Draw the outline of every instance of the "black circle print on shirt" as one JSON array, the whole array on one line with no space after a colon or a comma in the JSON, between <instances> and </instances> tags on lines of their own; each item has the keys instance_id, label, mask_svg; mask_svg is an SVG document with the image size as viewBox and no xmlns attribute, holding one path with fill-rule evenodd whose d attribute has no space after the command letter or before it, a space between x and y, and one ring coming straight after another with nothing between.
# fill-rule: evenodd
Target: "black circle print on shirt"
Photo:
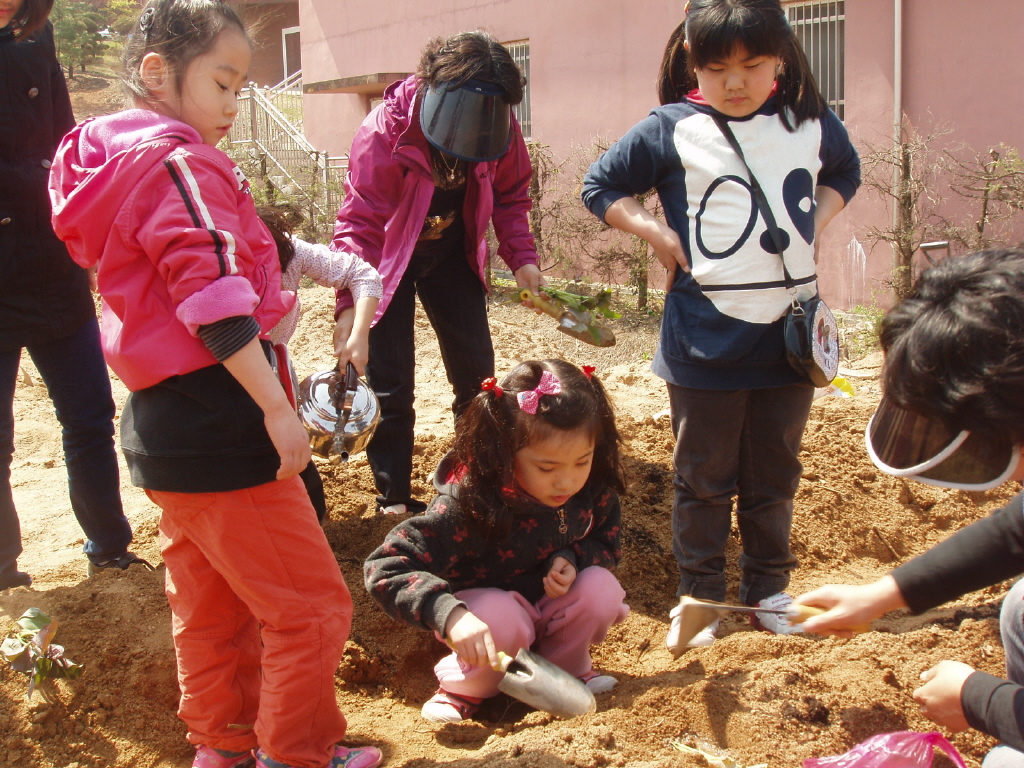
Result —
<instances>
[{"instance_id":1,"label":"black circle print on shirt","mask_svg":"<svg viewBox=\"0 0 1024 768\"><path fill-rule=\"evenodd\" d=\"M718 260L726 258L737 252L748 241L757 219L758 211L751 186L745 179L734 175L720 176L708 186L695 219L695 230L694 234L696 245L703 256L708 259ZM739 236L731 246L722 251L712 251L704 242L702 232L702 223L703 217L712 196L719 187L729 183L735 183L741 185L746 191L749 197L750 211L747 222Z\"/></svg>"},{"instance_id":2,"label":"black circle print on shirt","mask_svg":"<svg viewBox=\"0 0 1024 768\"><path fill-rule=\"evenodd\" d=\"M759 212L750 183L744 178L733 175L720 176L708 186L695 219L695 239L698 249L705 258L715 260L725 259L735 253L746 244L754 228ZM704 242L702 232L702 219L715 192L726 183L740 184L748 192L750 210L748 219L742 231L732 245L721 251L714 251ZM813 198L814 184L812 176L806 168L796 168L787 175L782 186L784 204L791 221L806 244L812 244L814 236L814 202ZM770 254L779 253L767 228L758 239L762 250ZM783 251L789 247L790 236L787 230L780 226L779 233ZM715 227L720 234L721 227Z\"/></svg>"}]
</instances>

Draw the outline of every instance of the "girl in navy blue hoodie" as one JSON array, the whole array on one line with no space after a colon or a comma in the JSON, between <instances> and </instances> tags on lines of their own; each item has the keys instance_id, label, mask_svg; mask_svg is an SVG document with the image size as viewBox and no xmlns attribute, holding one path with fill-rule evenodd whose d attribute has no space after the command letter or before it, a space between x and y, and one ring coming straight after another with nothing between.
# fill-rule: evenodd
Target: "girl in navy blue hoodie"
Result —
<instances>
[{"instance_id":1,"label":"girl in navy blue hoodie","mask_svg":"<svg viewBox=\"0 0 1024 768\"><path fill-rule=\"evenodd\" d=\"M783 319L793 299L783 280L783 264L755 201L748 171L715 121L724 120L733 131L778 223L787 267L801 302L816 294L816 236L852 197L860 183L859 159L840 121L826 106L778 0L693 0L667 47L660 75L660 103L589 169L582 195L587 207L611 226L645 239L670 274L659 347L652 369L667 381L675 439L674 551L682 574L677 594L720 601L726 597L725 546L730 531L733 496L742 542L740 600L747 605L784 610L792 600L785 591L795 562L789 543L794 494L802 471L797 454L813 395L813 386L787 363L783 339ZM780 634L795 630L782 616L757 612L754 624ZM665 210L665 222L653 217L635 197L654 188ZM717 625L712 625L689 644L708 645L714 641ZM666 645L676 650L679 618L674 614Z\"/></svg>"}]
</instances>

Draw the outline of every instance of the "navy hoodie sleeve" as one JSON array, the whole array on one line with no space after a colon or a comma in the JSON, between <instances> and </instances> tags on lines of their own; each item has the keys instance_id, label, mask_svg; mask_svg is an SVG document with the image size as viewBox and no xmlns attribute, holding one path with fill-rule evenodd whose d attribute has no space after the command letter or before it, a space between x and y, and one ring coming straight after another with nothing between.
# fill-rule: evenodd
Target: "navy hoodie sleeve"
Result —
<instances>
[{"instance_id":1,"label":"navy hoodie sleeve","mask_svg":"<svg viewBox=\"0 0 1024 768\"><path fill-rule=\"evenodd\" d=\"M861 183L861 168L858 153L850 140L844 125L830 109L821 117L822 137L820 156L822 164L817 181L818 185L830 187L838 192L848 205Z\"/></svg>"},{"instance_id":2,"label":"navy hoodie sleeve","mask_svg":"<svg viewBox=\"0 0 1024 768\"><path fill-rule=\"evenodd\" d=\"M605 212L610 205L619 199L643 194L654 188L662 178L666 169L667 157L663 145L663 121L655 112L637 124L620 140L614 144L591 166L585 178L581 195L583 202L592 213L603 221Z\"/></svg>"}]
</instances>

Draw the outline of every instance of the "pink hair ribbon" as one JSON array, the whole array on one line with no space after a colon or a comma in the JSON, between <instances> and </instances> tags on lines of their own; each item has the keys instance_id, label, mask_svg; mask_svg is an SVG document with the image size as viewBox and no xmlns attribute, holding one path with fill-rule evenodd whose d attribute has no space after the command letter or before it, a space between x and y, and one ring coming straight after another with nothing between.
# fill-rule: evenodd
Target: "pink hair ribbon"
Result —
<instances>
[{"instance_id":1,"label":"pink hair ribbon","mask_svg":"<svg viewBox=\"0 0 1024 768\"><path fill-rule=\"evenodd\" d=\"M532 390L522 391L516 394L520 410L535 416L541 395L556 395L562 392L560 380L555 375L548 371L544 371L536 388Z\"/></svg>"}]
</instances>

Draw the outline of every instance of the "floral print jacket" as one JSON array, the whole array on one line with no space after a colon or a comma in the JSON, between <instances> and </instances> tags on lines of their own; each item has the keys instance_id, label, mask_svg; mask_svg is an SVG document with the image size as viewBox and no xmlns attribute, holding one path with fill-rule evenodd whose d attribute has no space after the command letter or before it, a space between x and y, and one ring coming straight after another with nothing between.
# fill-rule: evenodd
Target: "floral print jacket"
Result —
<instances>
[{"instance_id":1,"label":"floral print jacket","mask_svg":"<svg viewBox=\"0 0 1024 768\"><path fill-rule=\"evenodd\" d=\"M567 558L580 571L591 565L614 569L621 556L620 533L621 515L618 494L602 483L590 481L559 510L536 503L517 514L511 534L503 541L491 541L467 527L459 511L456 487L437 496L423 514L410 517L393 528L382 543L364 563L365 588L391 616L419 628L443 632L449 613L458 606L466 606L454 594L464 589L489 587L519 592L532 603L544 596L543 581L557 555Z\"/></svg>"}]
</instances>

